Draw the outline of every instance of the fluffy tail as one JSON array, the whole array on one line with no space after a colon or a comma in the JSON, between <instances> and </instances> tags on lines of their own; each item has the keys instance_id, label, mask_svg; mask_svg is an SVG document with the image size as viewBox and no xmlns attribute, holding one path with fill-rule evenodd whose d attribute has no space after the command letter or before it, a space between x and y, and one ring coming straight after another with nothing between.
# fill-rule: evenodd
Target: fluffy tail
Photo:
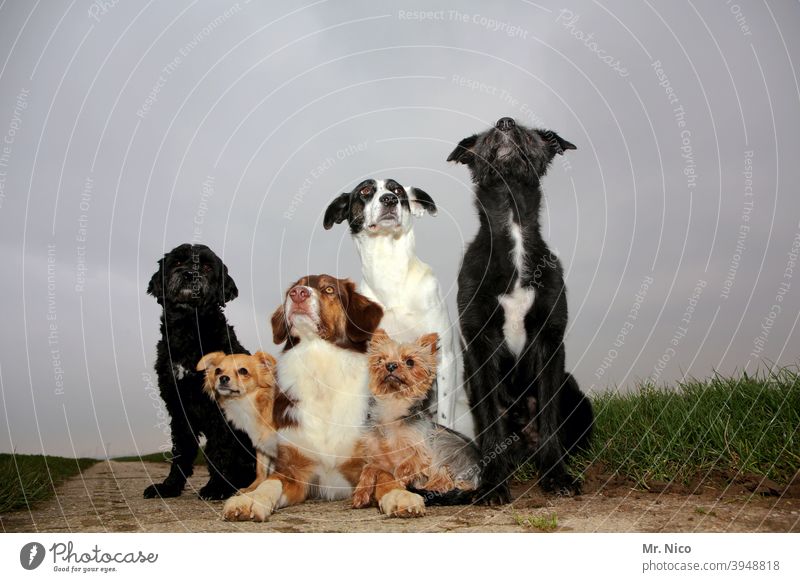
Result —
<instances>
[{"instance_id":1,"label":"fluffy tail","mask_svg":"<svg viewBox=\"0 0 800 582\"><path fill-rule=\"evenodd\" d=\"M464 505L472 504L476 491L472 490L454 489L444 492L436 492L423 489L418 489L411 487L407 487L408 491L418 494L423 497L426 506L441 506Z\"/></svg>"}]
</instances>

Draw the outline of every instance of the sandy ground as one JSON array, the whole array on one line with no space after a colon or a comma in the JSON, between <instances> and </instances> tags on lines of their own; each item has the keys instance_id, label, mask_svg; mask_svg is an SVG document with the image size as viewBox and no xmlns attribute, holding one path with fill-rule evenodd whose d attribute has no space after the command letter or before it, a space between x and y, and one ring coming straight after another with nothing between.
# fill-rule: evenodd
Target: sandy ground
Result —
<instances>
[{"instance_id":1,"label":"sandy ground","mask_svg":"<svg viewBox=\"0 0 800 582\"><path fill-rule=\"evenodd\" d=\"M311 502L280 510L266 523L228 523L221 519L222 502L208 502L198 499L196 492L208 478L204 467L198 467L182 497L166 500L146 500L141 496L145 486L164 477L169 467L162 463L138 463L101 462L59 487L56 497L31 509L0 516L0 523L4 532L215 532L219 531L278 532L539 532L542 523L535 518L556 516L557 532L800 532L800 501L794 490L766 495L750 492L742 487L700 487L694 492L643 492L598 474L587 480L586 493L574 498L557 498L543 495L533 484L517 484L513 489L515 503L501 508L466 506L428 509L427 516L415 519L393 519L382 516L374 509L351 510L348 502Z\"/></svg>"}]
</instances>

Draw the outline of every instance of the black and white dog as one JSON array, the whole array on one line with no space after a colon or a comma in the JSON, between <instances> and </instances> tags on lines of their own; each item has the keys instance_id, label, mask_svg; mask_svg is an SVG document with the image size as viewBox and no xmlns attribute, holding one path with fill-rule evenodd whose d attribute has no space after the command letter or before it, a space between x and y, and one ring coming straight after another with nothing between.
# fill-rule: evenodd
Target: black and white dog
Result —
<instances>
[{"instance_id":1,"label":"black and white dog","mask_svg":"<svg viewBox=\"0 0 800 582\"><path fill-rule=\"evenodd\" d=\"M227 323L223 310L225 303L237 297L238 290L226 267L215 253L205 245L182 244L165 255L159 262L159 268L151 278L147 290L163 307L155 367L161 396L171 417L172 462L169 474L162 483L149 485L144 492L144 498L180 496L188 477L192 474L201 434L206 437L205 454L210 475L209 482L198 492L202 499L226 499L240 488L248 486L255 479L255 454L249 436L228 423L218 405L203 392L205 374L196 371L197 363L205 354L217 351L228 353L249 353L238 341L232 327Z\"/></svg>"},{"instance_id":2,"label":"black and white dog","mask_svg":"<svg viewBox=\"0 0 800 582\"><path fill-rule=\"evenodd\" d=\"M564 334L568 318L566 291L561 265L541 236L539 218L542 194L540 182L554 156L576 147L553 132L522 127L506 116L489 130L463 139L447 159L468 166L472 174L480 225L477 236L467 248L458 277L458 307L464 343L465 378L479 444L485 460L479 501L491 504L511 501L507 481L519 462L532 454L540 473L540 483L544 490L561 493L579 492L579 484L567 472L565 462L568 454L588 441L593 421L591 405L571 375L565 372Z\"/></svg>"},{"instance_id":3,"label":"black and white dog","mask_svg":"<svg viewBox=\"0 0 800 582\"><path fill-rule=\"evenodd\" d=\"M428 407L437 417L439 423L472 438L474 432L466 394L460 381L462 365L459 341L441 294L439 284L430 266L416 256L412 216L420 217L426 213L434 217L438 211L433 200L426 192L416 188L406 188L393 179L366 179L349 192L339 195L327 208L323 223L325 230L346 220L361 260L363 280L359 289L362 294L381 305L385 313L380 326L391 336L401 342L412 342L424 334L435 333L439 334L439 358L436 381Z\"/></svg>"}]
</instances>

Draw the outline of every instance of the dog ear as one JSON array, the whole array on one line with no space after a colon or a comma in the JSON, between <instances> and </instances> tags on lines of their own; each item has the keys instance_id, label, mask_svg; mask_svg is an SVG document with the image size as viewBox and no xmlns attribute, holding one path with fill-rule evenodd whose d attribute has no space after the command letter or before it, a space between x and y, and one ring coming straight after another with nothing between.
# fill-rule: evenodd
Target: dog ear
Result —
<instances>
[{"instance_id":1,"label":"dog ear","mask_svg":"<svg viewBox=\"0 0 800 582\"><path fill-rule=\"evenodd\" d=\"M348 218L350 197L350 193L343 193L331 202L326 210L324 217L323 224L325 230L328 230L332 228L334 224L339 224Z\"/></svg>"},{"instance_id":2,"label":"dog ear","mask_svg":"<svg viewBox=\"0 0 800 582\"><path fill-rule=\"evenodd\" d=\"M223 351L217 351L216 352L212 352L205 355L201 358L196 367L196 370L204 372L213 367L216 367L218 364L226 355Z\"/></svg>"},{"instance_id":3,"label":"dog ear","mask_svg":"<svg viewBox=\"0 0 800 582\"><path fill-rule=\"evenodd\" d=\"M273 340L275 344L283 344L288 338L289 333L288 328L288 323L286 317L284 304L281 304L273 313L271 317L271 323L273 335Z\"/></svg>"},{"instance_id":4,"label":"dog ear","mask_svg":"<svg viewBox=\"0 0 800 582\"><path fill-rule=\"evenodd\" d=\"M418 344L430 350L432 355L436 355L438 350L439 335L436 333L431 333L421 336L418 340Z\"/></svg>"},{"instance_id":5,"label":"dog ear","mask_svg":"<svg viewBox=\"0 0 800 582\"><path fill-rule=\"evenodd\" d=\"M412 187L409 190L409 201L412 214L417 217L421 217L426 211L432 216L436 216L438 211L435 203L431 197L427 193L420 189Z\"/></svg>"},{"instance_id":6,"label":"dog ear","mask_svg":"<svg viewBox=\"0 0 800 582\"><path fill-rule=\"evenodd\" d=\"M222 304L224 304L235 299L238 295L238 289L232 277L229 275L227 265L226 267L223 263L222 268L223 283L222 290Z\"/></svg>"},{"instance_id":7,"label":"dog ear","mask_svg":"<svg viewBox=\"0 0 800 582\"><path fill-rule=\"evenodd\" d=\"M556 155L563 155L566 150L576 150L577 148L574 144L560 137L556 132L549 130L536 130L538 133L546 143L551 159Z\"/></svg>"},{"instance_id":8,"label":"dog ear","mask_svg":"<svg viewBox=\"0 0 800 582\"><path fill-rule=\"evenodd\" d=\"M163 285L164 273L163 269L164 265L164 260L163 258L158 261L158 269L152 276L149 282L146 292L156 298L158 303L163 305L164 297L164 290Z\"/></svg>"},{"instance_id":9,"label":"dog ear","mask_svg":"<svg viewBox=\"0 0 800 582\"><path fill-rule=\"evenodd\" d=\"M383 308L355 290L355 284L348 279L344 281L343 289L346 296L345 309L347 318L346 327L346 334L353 343L360 343L369 340L378 327L383 316Z\"/></svg>"},{"instance_id":10,"label":"dog ear","mask_svg":"<svg viewBox=\"0 0 800 582\"><path fill-rule=\"evenodd\" d=\"M383 343L391 340L389 336L383 328L376 330L372 335L368 347L368 352L373 353L379 351Z\"/></svg>"},{"instance_id":11,"label":"dog ear","mask_svg":"<svg viewBox=\"0 0 800 582\"><path fill-rule=\"evenodd\" d=\"M275 379L275 368L277 364L277 360L271 355L262 351L258 351L252 356L258 361L259 375L263 375L266 376L267 381L271 381Z\"/></svg>"},{"instance_id":12,"label":"dog ear","mask_svg":"<svg viewBox=\"0 0 800 582\"><path fill-rule=\"evenodd\" d=\"M475 145L479 136L476 134L469 137L462 139L456 147L450 154L447 159L448 162L454 162L469 165L474 159L474 153L472 149Z\"/></svg>"}]
</instances>

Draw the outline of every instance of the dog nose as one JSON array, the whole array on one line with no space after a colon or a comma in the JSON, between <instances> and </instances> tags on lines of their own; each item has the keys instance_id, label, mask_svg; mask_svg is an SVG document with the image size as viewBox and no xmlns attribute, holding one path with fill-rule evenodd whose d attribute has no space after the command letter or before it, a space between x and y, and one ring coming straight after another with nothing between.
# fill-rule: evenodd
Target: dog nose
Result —
<instances>
[{"instance_id":1,"label":"dog nose","mask_svg":"<svg viewBox=\"0 0 800 582\"><path fill-rule=\"evenodd\" d=\"M390 207L394 206L398 204L398 197L394 194L384 194L379 199L382 205L387 206L385 207Z\"/></svg>"},{"instance_id":2,"label":"dog nose","mask_svg":"<svg viewBox=\"0 0 800 582\"><path fill-rule=\"evenodd\" d=\"M292 301L297 304L302 303L307 300L310 296L310 291L306 287L302 286L297 286L292 288L289 294Z\"/></svg>"},{"instance_id":3,"label":"dog nose","mask_svg":"<svg viewBox=\"0 0 800 582\"><path fill-rule=\"evenodd\" d=\"M499 119L496 124L496 128L502 131L508 131L514 127L515 127L515 122L512 118L508 117L504 117Z\"/></svg>"},{"instance_id":4,"label":"dog nose","mask_svg":"<svg viewBox=\"0 0 800 582\"><path fill-rule=\"evenodd\" d=\"M230 381L230 377L226 375L223 375L219 377L219 383L224 386L228 385Z\"/></svg>"},{"instance_id":5,"label":"dog nose","mask_svg":"<svg viewBox=\"0 0 800 582\"><path fill-rule=\"evenodd\" d=\"M393 362L388 362L385 366L387 370L391 373L392 372L398 368L398 364Z\"/></svg>"}]
</instances>

